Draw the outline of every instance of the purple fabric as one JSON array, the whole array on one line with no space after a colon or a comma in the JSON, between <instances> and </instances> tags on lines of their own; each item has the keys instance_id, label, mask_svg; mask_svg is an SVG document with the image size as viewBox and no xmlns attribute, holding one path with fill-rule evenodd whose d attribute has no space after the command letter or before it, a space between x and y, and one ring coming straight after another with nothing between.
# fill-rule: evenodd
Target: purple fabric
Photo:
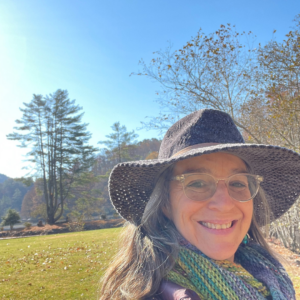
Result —
<instances>
[{"instance_id":1,"label":"purple fabric","mask_svg":"<svg viewBox=\"0 0 300 300\"><path fill-rule=\"evenodd\" d=\"M182 287L181 286L169 281L163 281L160 287L160 292L163 300L200 300L199 296L193 291Z\"/></svg>"},{"instance_id":2,"label":"purple fabric","mask_svg":"<svg viewBox=\"0 0 300 300\"><path fill-rule=\"evenodd\" d=\"M159 290L155 296L147 298L146 300L201 300L197 294L193 291L185 288L172 282L168 281L163 281L160 286Z\"/></svg>"}]
</instances>

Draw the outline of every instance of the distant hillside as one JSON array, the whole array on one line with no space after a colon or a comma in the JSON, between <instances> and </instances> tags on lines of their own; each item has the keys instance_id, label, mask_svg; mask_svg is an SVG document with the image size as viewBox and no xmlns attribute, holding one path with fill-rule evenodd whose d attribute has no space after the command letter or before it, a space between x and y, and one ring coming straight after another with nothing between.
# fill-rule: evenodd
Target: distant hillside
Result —
<instances>
[{"instance_id":1,"label":"distant hillside","mask_svg":"<svg viewBox=\"0 0 300 300\"><path fill-rule=\"evenodd\" d=\"M5 176L7 175L1 174L0 175L0 183L2 183L10 177Z\"/></svg>"},{"instance_id":2,"label":"distant hillside","mask_svg":"<svg viewBox=\"0 0 300 300\"><path fill-rule=\"evenodd\" d=\"M31 187L26 186L23 182L19 181L17 181L2 174L0 174L0 219L6 212L9 208L15 209L19 212L21 211L22 203L24 196L28 191Z\"/></svg>"}]
</instances>

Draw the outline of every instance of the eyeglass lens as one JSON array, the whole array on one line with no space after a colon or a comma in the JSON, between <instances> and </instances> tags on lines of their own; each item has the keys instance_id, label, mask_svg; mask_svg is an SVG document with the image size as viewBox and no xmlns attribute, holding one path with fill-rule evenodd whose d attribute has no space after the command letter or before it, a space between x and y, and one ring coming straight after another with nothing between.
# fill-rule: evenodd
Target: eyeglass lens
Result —
<instances>
[{"instance_id":1,"label":"eyeglass lens","mask_svg":"<svg viewBox=\"0 0 300 300\"><path fill-rule=\"evenodd\" d=\"M212 197L216 190L217 184L215 180L212 176L205 174L192 174L192 175L185 177L184 186L186 196L191 199L197 201L202 201ZM259 184L255 176L248 174L237 174L230 177L225 180L229 195L236 200L241 201L245 201L249 200L254 197L257 193L259 186Z\"/></svg>"}]
</instances>

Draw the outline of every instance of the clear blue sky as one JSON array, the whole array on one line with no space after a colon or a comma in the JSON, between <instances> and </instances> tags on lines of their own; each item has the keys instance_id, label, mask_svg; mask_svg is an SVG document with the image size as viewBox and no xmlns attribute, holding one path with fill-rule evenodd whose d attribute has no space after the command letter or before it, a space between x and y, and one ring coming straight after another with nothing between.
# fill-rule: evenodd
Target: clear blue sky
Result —
<instances>
[{"instance_id":1,"label":"clear blue sky","mask_svg":"<svg viewBox=\"0 0 300 300\"><path fill-rule=\"evenodd\" d=\"M129 77L129 73L139 71L138 61L142 58L146 61L151 61L153 51L166 48L170 40L174 45L174 49L179 48L195 34L201 26L205 33L216 31L221 23L235 24L239 32L252 30L257 36L257 41L263 43L271 39L273 30L277 29L276 38L281 41L290 28L295 15L300 13L300 0L254 0L250 1L236 0L161 1L125 0L89 0L85 1L71 0L0 0L0 172L11 177L17 177L26 174L22 169L25 150L18 149L15 142L6 140L6 134L11 133L16 119L22 117L19 109L23 102L30 102L33 93L46 95L53 92L59 88L68 90L70 97L83 107L85 114L83 120L90 124L88 128L93 134L91 143L95 145L111 132L111 125L118 121L129 130L135 130L146 117L157 115L159 110L155 101L155 91L160 88L149 79L136 76ZM137 131L140 139L157 137L156 131Z\"/></svg>"}]
</instances>

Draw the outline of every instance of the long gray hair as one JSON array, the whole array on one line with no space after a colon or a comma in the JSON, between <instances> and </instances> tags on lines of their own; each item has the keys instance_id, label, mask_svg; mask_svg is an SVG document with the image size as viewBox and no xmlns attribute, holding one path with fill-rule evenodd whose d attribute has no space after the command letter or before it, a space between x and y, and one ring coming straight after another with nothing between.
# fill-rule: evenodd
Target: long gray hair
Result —
<instances>
[{"instance_id":1,"label":"long gray hair","mask_svg":"<svg viewBox=\"0 0 300 300\"><path fill-rule=\"evenodd\" d=\"M155 294L159 288L162 280L173 267L177 258L179 250L179 245L177 239L177 232L175 226L163 213L163 209L170 210L169 193L169 183L172 176L174 165L164 171L159 177L156 183L155 188L146 207L142 218L141 225L136 226L127 222L124 229L121 240L120 249L113 262L107 270L102 282L102 286L100 300L137 300ZM269 252L272 256L273 255L267 244L261 231L257 223L255 213L258 210L254 210L252 221L249 231L250 236ZM259 204L264 212L265 220L264 224L268 224L270 215L267 201L261 188L254 200L254 206Z\"/></svg>"}]
</instances>

